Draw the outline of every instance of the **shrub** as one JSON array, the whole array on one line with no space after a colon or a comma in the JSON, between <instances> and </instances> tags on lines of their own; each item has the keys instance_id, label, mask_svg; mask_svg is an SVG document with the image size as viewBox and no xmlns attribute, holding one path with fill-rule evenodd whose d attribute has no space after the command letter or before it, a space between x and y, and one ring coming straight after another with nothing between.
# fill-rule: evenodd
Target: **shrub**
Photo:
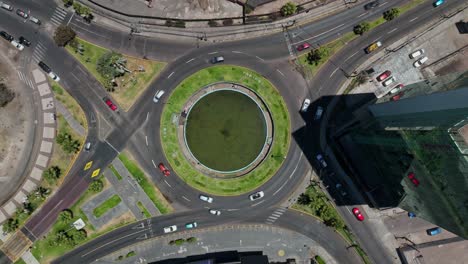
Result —
<instances>
[{"instance_id":1,"label":"shrub","mask_svg":"<svg viewBox=\"0 0 468 264\"><path fill-rule=\"evenodd\" d=\"M101 179L97 179L92 182L91 183L89 187L90 190L96 193L99 192L101 192L103 190L104 184L102 180Z\"/></svg>"},{"instance_id":2,"label":"shrub","mask_svg":"<svg viewBox=\"0 0 468 264\"><path fill-rule=\"evenodd\" d=\"M223 21L223 25L225 26L229 26L233 25L233 21L234 23L233 19L226 19L224 20Z\"/></svg>"},{"instance_id":3,"label":"shrub","mask_svg":"<svg viewBox=\"0 0 468 264\"><path fill-rule=\"evenodd\" d=\"M56 139L57 143L61 145L62 149L67 153L74 153L78 151L80 146L80 144L78 140L73 139L71 135L67 133L62 133L58 135Z\"/></svg>"},{"instance_id":4,"label":"shrub","mask_svg":"<svg viewBox=\"0 0 468 264\"><path fill-rule=\"evenodd\" d=\"M310 197L307 194L303 193L298 197L297 203L298 201L298 204L303 205L308 205L311 201Z\"/></svg>"},{"instance_id":5,"label":"shrub","mask_svg":"<svg viewBox=\"0 0 468 264\"><path fill-rule=\"evenodd\" d=\"M354 27L353 30L356 35L361 35L370 30L370 24L368 22L364 21Z\"/></svg>"},{"instance_id":6,"label":"shrub","mask_svg":"<svg viewBox=\"0 0 468 264\"><path fill-rule=\"evenodd\" d=\"M216 22L217 21L212 20L211 19L208 23L209 26L212 27L216 27L220 25Z\"/></svg>"},{"instance_id":7,"label":"shrub","mask_svg":"<svg viewBox=\"0 0 468 264\"><path fill-rule=\"evenodd\" d=\"M3 225L3 232L5 232L9 233L15 231L18 227L18 220L14 218L9 218Z\"/></svg>"},{"instance_id":8,"label":"shrub","mask_svg":"<svg viewBox=\"0 0 468 264\"><path fill-rule=\"evenodd\" d=\"M60 25L55 31L54 36L54 38L53 36L55 42L58 46L63 47L65 46L76 37L76 34L70 26L62 25Z\"/></svg>"},{"instance_id":9,"label":"shrub","mask_svg":"<svg viewBox=\"0 0 468 264\"><path fill-rule=\"evenodd\" d=\"M324 58L328 56L329 51L327 48L321 47L320 48L312 50L307 54L307 60L309 64L313 64L318 65L322 60Z\"/></svg>"},{"instance_id":10,"label":"shrub","mask_svg":"<svg viewBox=\"0 0 468 264\"><path fill-rule=\"evenodd\" d=\"M66 223L70 222L73 218L73 212L70 210L67 209L60 212L58 217L59 221L65 222Z\"/></svg>"},{"instance_id":11,"label":"shrub","mask_svg":"<svg viewBox=\"0 0 468 264\"><path fill-rule=\"evenodd\" d=\"M61 174L62 173L60 168L57 166L52 166L50 167L44 171L43 170L43 174L44 180L45 178L47 182L52 185L56 183L56 181L60 178Z\"/></svg>"},{"instance_id":12,"label":"shrub","mask_svg":"<svg viewBox=\"0 0 468 264\"><path fill-rule=\"evenodd\" d=\"M295 14L297 12L297 8L296 4L292 3L293 2L289 2L285 4L285 5L281 7L280 11L283 16L289 16Z\"/></svg>"},{"instance_id":13,"label":"shrub","mask_svg":"<svg viewBox=\"0 0 468 264\"><path fill-rule=\"evenodd\" d=\"M198 240L194 237L190 237L186 239L186 242L190 243L194 243Z\"/></svg>"},{"instance_id":14,"label":"shrub","mask_svg":"<svg viewBox=\"0 0 468 264\"><path fill-rule=\"evenodd\" d=\"M184 28L185 28L185 21L179 20L175 22L175 27Z\"/></svg>"},{"instance_id":15,"label":"shrub","mask_svg":"<svg viewBox=\"0 0 468 264\"><path fill-rule=\"evenodd\" d=\"M179 245L178 246L183 244L185 241L184 239L178 239L175 241L175 245Z\"/></svg>"},{"instance_id":16,"label":"shrub","mask_svg":"<svg viewBox=\"0 0 468 264\"><path fill-rule=\"evenodd\" d=\"M385 11L383 14L384 19L388 21L392 20L397 17L399 16L400 12L401 11L397 8L392 8L392 9Z\"/></svg>"},{"instance_id":17,"label":"shrub","mask_svg":"<svg viewBox=\"0 0 468 264\"><path fill-rule=\"evenodd\" d=\"M4 107L15 98L15 94L12 90L8 89L4 83L0 83L0 107Z\"/></svg>"}]
</instances>

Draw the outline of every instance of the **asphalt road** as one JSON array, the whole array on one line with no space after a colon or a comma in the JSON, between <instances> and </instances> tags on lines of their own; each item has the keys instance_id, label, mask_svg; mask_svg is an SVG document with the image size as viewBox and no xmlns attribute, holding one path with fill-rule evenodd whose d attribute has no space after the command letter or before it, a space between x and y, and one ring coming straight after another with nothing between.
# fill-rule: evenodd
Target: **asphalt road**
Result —
<instances>
[{"instance_id":1,"label":"asphalt road","mask_svg":"<svg viewBox=\"0 0 468 264\"><path fill-rule=\"evenodd\" d=\"M46 22L42 31L38 29L37 40L48 47L45 61L62 77L61 83L85 110L90 127L87 141L96 142L94 150L89 153L80 153L63 186L26 225L23 231L33 240L44 234L53 223L58 212L74 203L90 182L90 171L83 172L84 163L94 160L93 168L105 168L116 155L128 145L143 167L151 176L162 192L174 202L191 209L185 212L150 219L151 226L135 232L132 225L111 232L67 254L67 259L80 260L98 258L122 247L139 241L140 234L147 233L147 238L161 234L162 227L172 224L182 225L190 219L196 219L202 227L245 220L247 214L254 221L264 222L274 206L285 200L305 176L311 165L304 156L320 150L318 141L303 139L319 139L317 124L306 124L302 116L297 114L302 100L306 96L316 100L325 95L334 95L346 78L340 68L350 73L367 58L362 49L377 38L386 45L400 38L413 29L463 1L452 1L435 10L427 2L394 21L383 25L348 45L332 58L331 62L324 65L309 84L287 63L287 58L296 54L290 53L285 40L296 44L307 41L314 46L322 44L344 33L361 20L379 15L382 10L406 1L393 1L385 6L367 13L359 6L329 18L278 34L234 42L198 46L195 42L174 42L137 36L129 37L128 33L115 31L95 25L87 26L78 21L76 17L66 16L65 21L71 18L72 25L79 35L105 46L131 54L171 62L128 113L116 113L109 110L102 100L106 93L93 77L63 50L54 46L50 37L51 31ZM216 197L213 206L223 210L222 217L212 217L198 197L198 192L185 184L177 177L167 177L168 184L163 184L163 178L155 169L152 162L165 161L158 139L158 126L162 103L156 106L150 99L157 89L171 90L187 76L207 66L214 51L226 57L226 63L248 67L262 74L280 89L291 114L291 124L294 138L284 165L278 173L261 188L267 195L259 204L252 204L245 195L234 197ZM393 262L365 223L357 223L344 208L339 208L347 222L359 237L364 248L376 263L389 263ZM39 5L35 2L19 0L15 5L28 8L45 23L55 10L55 5ZM1 26L16 35L32 25L25 24L14 14L0 18ZM315 237L313 230L307 231L301 218L288 213L280 219L285 222L285 227ZM104 139L98 139L99 120L98 115L112 126L109 135ZM337 258L354 259L338 249L328 247ZM149 140L149 148L144 144L146 135L153 135ZM400 28L396 25L415 25ZM304 143L311 144L306 147L300 147ZM409 21L417 15L417 21ZM151 118L146 122L147 112ZM189 201L179 195L183 194Z\"/></svg>"}]
</instances>

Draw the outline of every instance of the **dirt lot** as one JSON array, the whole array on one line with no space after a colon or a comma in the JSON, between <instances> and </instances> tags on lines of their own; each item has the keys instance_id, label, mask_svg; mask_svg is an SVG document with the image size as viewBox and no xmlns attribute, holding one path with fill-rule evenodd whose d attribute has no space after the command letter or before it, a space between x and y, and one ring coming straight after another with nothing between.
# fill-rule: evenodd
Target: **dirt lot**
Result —
<instances>
[{"instance_id":1,"label":"dirt lot","mask_svg":"<svg viewBox=\"0 0 468 264\"><path fill-rule=\"evenodd\" d=\"M6 84L7 87L15 92L15 98L6 106L0 109L0 205L2 205L11 193L12 189L18 182L22 180L22 177L16 177L17 172L15 170L20 162L24 161L23 156L27 153L24 153L24 147L28 140L28 135L31 130L32 122L28 121L32 115L32 108L26 108L25 92L29 92L26 88L20 81L14 65L18 58L17 51L13 50L8 43L4 41L0 41L0 81Z\"/></svg>"}]
</instances>

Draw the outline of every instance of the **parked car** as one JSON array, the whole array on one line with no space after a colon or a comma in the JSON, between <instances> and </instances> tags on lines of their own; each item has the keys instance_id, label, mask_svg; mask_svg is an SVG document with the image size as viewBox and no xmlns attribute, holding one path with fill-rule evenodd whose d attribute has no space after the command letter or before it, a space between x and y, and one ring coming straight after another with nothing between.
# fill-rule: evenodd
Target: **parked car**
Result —
<instances>
[{"instance_id":1,"label":"parked car","mask_svg":"<svg viewBox=\"0 0 468 264\"><path fill-rule=\"evenodd\" d=\"M13 39L10 43L16 48L21 51L22 49L23 51L24 47L23 45L18 43L18 42L14 40Z\"/></svg>"},{"instance_id":2,"label":"parked car","mask_svg":"<svg viewBox=\"0 0 468 264\"><path fill-rule=\"evenodd\" d=\"M304 43L300 45L297 47L297 50L300 51L310 48L310 45L308 43Z\"/></svg>"},{"instance_id":3,"label":"parked car","mask_svg":"<svg viewBox=\"0 0 468 264\"><path fill-rule=\"evenodd\" d=\"M374 1L369 3L365 5L364 4L364 9L367 10L368 10L378 7L380 4L381 3L377 0L378 1Z\"/></svg>"},{"instance_id":4,"label":"parked car","mask_svg":"<svg viewBox=\"0 0 468 264\"><path fill-rule=\"evenodd\" d=\"M401 99L401 98L404 94L405 93L401 92L399 94L392 96L391 101L397 101Z\"/></svg>"},{"instance_id":5,"label":"parked car","mask_svg":"<svg viewBox=\"0 0 468 264\"><path fill-rule=\"evenodd\" d=\"M220 210L211 209L209 210L210 214L218 216L222 213L221 212Z\"/></svg>"},{"instance_id":6,"label":"parked car","mask_svg":"<svg viewBox=\"0 0 468 264\"><path fill-rule=\"evenodd\" d=\"M249 197L249 198L252 202L253 201L263 198L261 197L264 197L264 192L262 191L258 191L260 192L257 192L253 194L252 193Z\"/></svg>"},{"instance_id":7,"label":"parked car","mask_svg":"<svg viewBox=\"0 0 468 264\"><path fill-rule=\"evenodd\" d=\"M19 41L19 43L29 47L31 44L31 42L22 36L20 36Z\"/></svg>"},{"instance_id":8,"label":"parked car","mask_svg":"<svg viewBox=\"0 0 468 264\"><path fill-rule=\"evenodd\" d=\"M165 90L158 90L155 94L155 96L153 98L153 102L157 103L165 92L163 91Z\"/></svg>"},{"instance_id":9,"label":"parked car","mask_svg":"<svg viewBox=\"0 0 468 264\"><path fill-rule=\"evenodd\" d=\"M29 16L26 12L20 9L17 9L16 13L21 17L27 19Z\"/></svg>"},{"instance_id":10,"label":"parked car","mask_svg":"<svg viewBox=\"0 0 468 264\"><path fill-rule=\"evenodd\" d=\"M302 112L307 112L308 109L310 105L310 99L306 98L307 99L304 99L301 109Z\"/></svg>"},{"instance_id":11,"label":"parked car","mask_svg":"<svg viewBox=\"0 0 468 264\"><path fill-rule=\"evenodd\" d=\"M164 229L164 233L168 233L175 232L177 230L177 226L176 225L172 225L172 226L165 227Z\"/></svg>"},{"instance_id":12,"label":"parked car","mask_svg":"<svg viewBox=\"0 0 468 264\"><path fill-rule=\"evenodd\" d=\"M37 18L32 16L30 16L29 21L38 25L41 25L41 21Z\"/></svg>"},{"instance_id":13,"label":"parked car","mask_svg":"<svg viewBox=\"0 0 468 264\"><path fill-rule=\"evenodd\" d=\"M109 98L105 97L103 99L106 104L112 111L116 111L117 110L117 106L114 104L113 103Z\"/></svg>"},{"instance_id":14,"label":"parked car","mask_svg":"<svg viewBox=\"0 0 468 264\"><path fill-rule=\"evenodd\" d=\"M224 62L224 57L220 56L216 56L215 58L214 56L211 60L212 63L214 64Z\"/></svg>"},{"instance_id":15,"label":"parked car","mask_svg":"<svg viewBox=\"0 0 468 264\"><path fill-rule=\"evenodd\" d=\"M203 195L199 195L199 199L206 202L211 203L213 202L213 198L208 196Z\"/></svg>"},{"instance_id":16,"label":"parked car","mask_svg":"<svg viewBox=\"0 0 468 264\"><path fill-rule=\"evenodd\" d=\"M49 72L48 75L50 78L57 82L61 80L60 79L59 76L54 73L55 72Z\"/></svg>"},{"instance_id":17,"label":"parked car","mask_svg":"<svg viewBox=\"0 0 468 264\"><path fill-rule=\"evenodd\" d=\"M8 41L12 42L10 41L14 40L13 36L9 35L8 33L4 31L0 31L0 36L7 40Z\"/></svg>"},{"instance_id":18,"label":"parked car","mask_svg":"<svg viewBox=\"0 0 468 264\"><path fill-rule=\"evenodd\" d=\"M50 73L51 72L51 68L43 62L41 60L38 64L41 69L43 69L46 73Z\"/></svg>"},{"instance_id":19,"label":"parked car","mask_svg":"<svg viewBox=\"0 0 468 264\"><path fill-rule=\"evenodd\" d=\"M382 82L382 85L385 87L395 82L397 80L393 77L391 77Z\"/></svg>"},{"instance_id":20,"label":"parked car","mask_svg":"<svg viewBox=\"0 0 468 264\"><path fill-rule=\"evenodd\" d=\"M197 227L197 223L195 222L190 222L192 223L188 223L184 226L188 229L191 229Z\"/></svg>"},{"instance_id":21,"label":"parked car","mask_svg":"<svg viewBox=\"0 0 468 264\"><path fill-rule=\"evenodd\" d=\"M358 219L356 220L363 221L365 218L364 217L358 208L353 208L352 211L355 216Z\"/></svg>"},{"instance_id":22,"label":"parked car","mask_svg":"<svg viewBox=\"0 0 468 264\"><path fill-rule=\"evenodd\" d=\"M336 188L340 194L342 196L346 196L347 194L345 190L344 191L344 187L341 183L337 183L335 187L336 187Z\"/></svg>"},{"instance_id":23,"label":"parked car","mask_svg":"<svg viewBox=\"0 0 468 264\"><path fill-rule=\"evenodd\" d=\"M412 59L416 58L420 56L425 53L425 50L424 49L420 49L413 52L414 53L409 54L409 58Z\"/></svg>"},{"instance_id":24,"label":"parked car","mask_svg":"<svg viewBox=\"0 0 468 264\"><path fill-rule=\"evenodd\" d=\"M414 172L410 172L409 174L408 172L407 178L408 176L408 180L409 178L413 184L413 185L417 187L420 183L418 179L415 177L415 173Z\"/></svg>"},{"instance_id":25,"label":"parked car","mask_svg":"<svg viewBox=\"0 0 468 264\"><path fill-rule=\"evenodd\" d=\"M324 110L323 107L319 106L318 105L314 118L314 120L318 120L320 119L322 115Z\"/></svg>"},{"instance_id":26,"label":"parked car","mask_svg":"<svg viewBox=\"0 0 468 264\"><path fill-rule=\"evenodd\" d=\"M435 7L437 7L441 5L446 1L444 0L438 0L434 2L433 5Z\"/></svg>"},{"instance_id":27,"label":"parked car","mask_svg":"<svg viewBox=\"0 0 468 264\"><path fill-rule=\"evenodd\" d=\"M423 64L428 60L428 57L425 56L418 60L413 63L413 66L417 68L421 66Z\"/></svg>"},{"instance_id":28,"label":"parked car","mask_svg":"<svg viewBox=\"0 0 468 264\"><path fill-rule=\"evenodd\" d=\"M321 154L318 154L316 157L317 160L322 168L326 168L327 167L327 163L326 162Z\"/></svg>"},{"instance_id":29,"label":"parked car","mask_svg":"<svg viewBox=\"0 0 468 264\"><path fill-rule=\"evenodd\" d=\"M404 86L403 84L399 84L396 86L391 90L390 89L390 94L394 94L400 91Z\"/></svg>"},{"instance_id":30,"label":"parked car","mask_svg":"<svg viewBox=\"0 0 468 264\"><path fill-rule=\"evenodd\" d=\"M391 76L392 72L391 74L391 71L387 70L386 71L379 75L376 79L376 80L380 82L386 79Z\"/></svg>"},{"instance_id":31,"label":"parked car","mask_svg":"<svg viewBox=\"0 0 468 264\"><path fill-rule=\"evenodd\" d=\"M434 236L440 234L442 231L443 230L439 227L435 227L433 228L427 229L426 231L429 236Z\"/></svg>"},{"instance_id":32,"label":"parked car","mask_svg":"<svg viewBox=\"0 0 468 264\"><path fill-rule=\"evenodd\" d=\"M170 175L170 171L165 167L163 163L160 163L158 166L158 167L160 170L166 177Z\"/></svg>"},{"instance_id":33,"label":"parked car","mask_svg":"<svg viewBox=\"0 0 468 264\"><path fill-rule=\"evenodd\" d=\"M9 11L13 11L13 7L9 4L5 3L1 3L0 7Z\"/></svg>"}]
</instances>

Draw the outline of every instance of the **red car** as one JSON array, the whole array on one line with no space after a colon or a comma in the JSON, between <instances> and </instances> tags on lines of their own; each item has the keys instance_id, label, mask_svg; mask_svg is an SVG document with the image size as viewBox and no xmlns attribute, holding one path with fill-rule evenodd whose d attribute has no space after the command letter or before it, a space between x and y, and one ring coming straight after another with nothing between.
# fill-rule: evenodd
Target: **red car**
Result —
<instances>
[{"instance_id":1,"label":"red car","mask_svg":"<svg viewBox=\"0 0 468 264\"><path fill-rule=\"evenodd\" d=\"M405 94L402 92L398 93L400 94L395 95L390 99L393 101L397 101Z\"/></svg>"},{"instance_id":2,"label":"red car","mask_svg":"<svg viewBox=\"0 0 468 264\"><path fill-rule=\"evenodd\" d=\"M363 221L364 220L364 216L363 216L358 208L353 208L352 211L355 216L359 221Z\"/></svg>"},{"instance_id":3,"label":"red car","mask_svg":"<svg viewBox=\"0 0 468 264\"><path fill-rule=\"evenodd\" d=\"M113 102L108 98L107 97L103 98L103 99L107 105L108 105L111 110L115 111L117 110L117 106L113 104Z\"/></svg>"},{"instance_id":4,"label":"red car","mask_svg":"<svg viewBox=\"0 0 468 264\"><path fill-rule=\"evenodd\" d=\"M297 50L300 51L310 48L310 45L308 43L304 43L300 45L297 47Z\"/></svg>"},{"instance_id":5,"label":"red car","mask_svg":"<svg viewBox=\"0 0 468 264\"><path fill-rule=\"evenodd\" d=\"M408 177L411 181L416 187L420 184L419 180L416 178L414 173L413 172L409 172L411 173L408 173Z\"/></svg>"},{"instance_id":6,"label":"red car","mask_svg":"<svg viewBox=\"0 0 468 264\"><path fill-rule=\"evenodd\" d=\"M384 72L377 77L376 80L380 82L386 79L391 76L392 72L391 74L391 71L388 70Z\"/></svg>"},{"instance_id":7,"label":"red car","mask_svg":"<svg viewBox=\"0 0 468 264\"><path fill-rule=\"evenodd\" d=\"M166 177L170 175L170 171L165 167L163 163L160 163L158 166L158 167L160 170Z\"/></svg>"}]
</instances>

